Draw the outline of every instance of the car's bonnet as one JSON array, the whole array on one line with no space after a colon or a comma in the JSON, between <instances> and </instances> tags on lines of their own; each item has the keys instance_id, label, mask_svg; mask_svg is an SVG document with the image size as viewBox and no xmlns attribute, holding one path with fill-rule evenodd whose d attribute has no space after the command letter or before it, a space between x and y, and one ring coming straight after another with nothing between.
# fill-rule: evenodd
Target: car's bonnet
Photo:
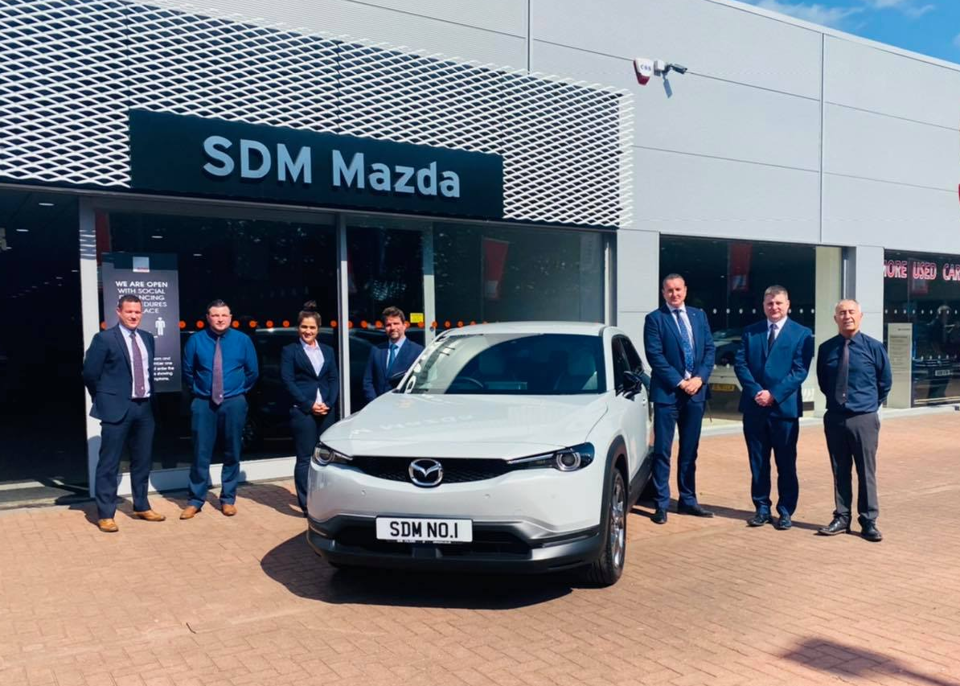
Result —
<instances>
[{"instance_id":1,"label":"car's bonnet","mask_svg":"<svg viewBox=\"0 0 960 686\"><path fill-rule=\"evenodd\" d=\"M508 459L537 454L581 443L607 410L607 401L603 395L557 396L506 396L405 394L389 393L379 398L361 411L328 429L321 437L324 443L349 455L416 457L492 457Z\"/></svg>"}]
</instances>

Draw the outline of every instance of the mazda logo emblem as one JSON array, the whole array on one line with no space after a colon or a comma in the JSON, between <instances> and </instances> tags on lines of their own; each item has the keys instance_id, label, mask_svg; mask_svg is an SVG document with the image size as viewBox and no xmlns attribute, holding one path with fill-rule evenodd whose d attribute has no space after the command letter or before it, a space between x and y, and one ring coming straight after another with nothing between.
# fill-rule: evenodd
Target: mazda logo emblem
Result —
<instances>
[{"instance_id":1,"label":"mazda logo emblem","mask_svg":"<svg viewBox=\"0 0 960 686\"><path fill-rule=\"evenodd\" d=\"M439 461L429 459L419 459L411 462L409 466L408 471L411 480L415 485L423 487L434 487L440 484L443 478L443 469Z\"/></svg>"}]
</instances>

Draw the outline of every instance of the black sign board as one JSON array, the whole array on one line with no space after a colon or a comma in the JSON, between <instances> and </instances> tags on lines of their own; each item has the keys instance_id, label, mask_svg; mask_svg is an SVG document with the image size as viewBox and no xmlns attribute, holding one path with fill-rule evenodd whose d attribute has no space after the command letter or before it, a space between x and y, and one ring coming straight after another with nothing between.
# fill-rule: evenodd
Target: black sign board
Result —
<instances>
[{"instance_id":1,"label":"black sign board","mask_svg":"<svg viewBox=\"0 0 960 686\"><path fill-rule=\"evenodd\" d=\"M129 115L131 158L131 185L134 189L284 202L311 205L496 219L503 217L503 159L498 155L285 128L134 110Z\"/></svg>"},{"instance_id":2,"label":"black sign board","mask_svg":"<svg viewBox=\"0 0 960 686\"><path fill-rule=\"evenodd\" d=\"M181 368L179 314L179 291L176 255L166 254L104 253L101 270L104 317L107 328L118 324L117 305L120 295L136 295L142 300L143 316L139 327L155 335L155 349L153 388L155 392L179 392L181 388Z\"/></svg>"}]
</instances>

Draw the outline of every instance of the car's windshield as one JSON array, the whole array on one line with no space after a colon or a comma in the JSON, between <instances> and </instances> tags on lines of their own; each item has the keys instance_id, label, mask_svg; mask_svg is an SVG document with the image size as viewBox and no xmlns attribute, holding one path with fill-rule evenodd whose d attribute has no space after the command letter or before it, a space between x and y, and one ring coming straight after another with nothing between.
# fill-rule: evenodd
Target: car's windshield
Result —
<instances>
[{"instance_id":1,"label":"car's windshield","mask_svg":"<svg viewBox=\"0 0 960 686\"><path fill-rule=\"evenodd\" d=\"M601 337L593 335L556 334L467 334L446 337L433 344L414 368L402 389L411 393L456 394L558 395L604 393L606 388Z\"/></svg>"}]
</instances>

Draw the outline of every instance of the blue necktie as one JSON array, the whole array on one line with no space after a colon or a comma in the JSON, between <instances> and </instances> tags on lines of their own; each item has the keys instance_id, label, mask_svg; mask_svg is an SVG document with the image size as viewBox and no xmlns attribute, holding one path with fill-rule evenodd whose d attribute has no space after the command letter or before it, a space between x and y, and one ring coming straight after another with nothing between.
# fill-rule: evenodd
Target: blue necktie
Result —
<instances>
[{"instance_id":1,"label":"blue necktie","mask_svg":"<svg viewBox=\"0 0 960 686\"><path fill-rule=\"evenodd\" d=\"M694 353L689 334L685 325L680 316L681 311L677 309L672 311L676 318L680 333L682 350L684 359L685 370L692 375L694 368Z\"/></svg>"},{"instance_id":2,"label":"blue necktie","mask_svg":"<svg viewBox=\"0 0 960 686\"><path fill-rule=\"evenodd\" d=\"M397 353L397 348L396 344L390 344L388 357L386 369L386 373L389 374L394 363L396 359Z\"/></svg>"}]
</instances>

